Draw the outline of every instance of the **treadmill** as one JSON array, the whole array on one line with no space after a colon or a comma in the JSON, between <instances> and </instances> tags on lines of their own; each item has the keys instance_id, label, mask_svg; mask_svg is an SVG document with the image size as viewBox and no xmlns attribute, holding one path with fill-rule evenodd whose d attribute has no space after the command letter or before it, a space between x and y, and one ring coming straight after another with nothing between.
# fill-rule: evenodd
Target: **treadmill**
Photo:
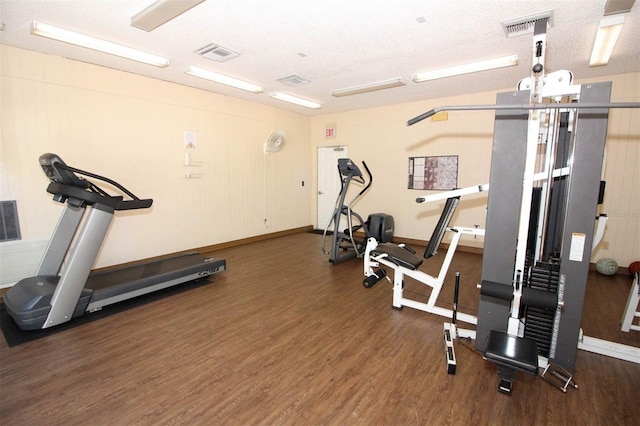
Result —
<instances>
[{"instance_id":1,"label":"treadmill","mask_svg":"<svg viewBox=\"0 0 640 426\"><path fill-rule=\"evenodd\" d=\"M64 323L87 312L97 311L108 305L215 274L226 269L225 259L205 257L193 251L135 263L135 265L91 273L92 268L113 217L115 211L150 208L153 203L153 199L140 199L127 189L111 179L68 166L57 154L46 153L39 157L40 165L50 181L46 191L52 194L55 201L65 204L64 209L39 265L35 276L21 280L6 292L3 297L6 310L21 330L43 329ZM111 195L96 183L118 189L124 195Z\"/></svg>"}]
</instances>

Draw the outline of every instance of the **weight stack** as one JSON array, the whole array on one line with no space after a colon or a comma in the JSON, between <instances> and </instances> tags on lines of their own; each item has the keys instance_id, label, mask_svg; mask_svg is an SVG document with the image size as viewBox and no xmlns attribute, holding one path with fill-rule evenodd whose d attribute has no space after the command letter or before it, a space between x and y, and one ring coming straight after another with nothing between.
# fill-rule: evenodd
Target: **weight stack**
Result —
<instances>
[{"instance_id":1,"label":"weight stack","mask_svg":"<svg viewBox=\"0 0 640 426\"><path fill-rule=\"evenodd\" d=\"M538 350L539 354L548 358L553 331L555 312L541 308L526 306L525 313L525 318L524 337L532 339L537 342ZM558 289L560 265L559 263L538 262L531 270L528 286L533 289L551 292L557 295Z\"/></svg>"}]
</instances>

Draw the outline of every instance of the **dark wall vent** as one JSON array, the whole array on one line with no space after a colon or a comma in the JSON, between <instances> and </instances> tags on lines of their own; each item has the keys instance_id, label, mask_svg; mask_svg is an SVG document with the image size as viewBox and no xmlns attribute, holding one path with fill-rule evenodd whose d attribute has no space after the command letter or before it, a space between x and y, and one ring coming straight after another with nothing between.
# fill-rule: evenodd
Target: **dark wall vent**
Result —
<instances>
[{"instance_id":1,"label":"dark wall vent","mask_svg":"<svg viewBox=\"0 0 640 426\"><path fill-rule=\"evenodd\" d=\"M20 240L21 236L17 208L16 200L10 200L8 201L0 201L0 215L1 219L0 228L0 241Z\"/></svg>"}]
</instances>

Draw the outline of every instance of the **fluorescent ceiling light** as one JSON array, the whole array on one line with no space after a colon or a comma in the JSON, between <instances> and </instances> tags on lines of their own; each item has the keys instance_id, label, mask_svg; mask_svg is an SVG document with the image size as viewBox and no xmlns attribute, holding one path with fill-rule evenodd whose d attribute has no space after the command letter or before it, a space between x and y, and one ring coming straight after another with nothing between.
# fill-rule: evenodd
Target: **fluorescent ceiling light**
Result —
<instances>
[{"instance_id":1,"label":"fluorescent ceiling light","mask_svg":"<svg viewBox=\"0 0 640 426\"><path fill-rule=\"evenodd\" d=\"M186 74L205 79L218 83L244 90L254 93L262 93L263 89L261 86L221 74L196 67L190 65L189 71L186 71Z\"/></svg>"},{"instance_id":2,"label":"fluorescent ceiling light","mask_svg":"<svg viewBox=\"0 0 640 426\"><path fill-rule=\"evenodd\" d=\"M131 26L144 30L149 32L180 15L205 0L158 0L134 16L131 20Z\"/></svg>"},{"instance_id":3,"label":"fluorescent ceiling light","mask_svg":"<svg viewBox=\"0 0 640 426\"><path fill-rule=\"evenodd\" d=\"M623 26L625 18L624 14L615 15L607 16L601 19L600 23L591 54L589 65L592 66L596 66L607 65Z\"/></svg>"},{"instance_id":4,"label":"fluorescent ceiling light","mask_svg":"<svg viewBox=\"0 0 640 426\"><path fill-rule=\"evenodd\" d=\"M169 60L165 58L154 55L124 46L78 33L35 21L33 21L31 27L32 34L72 44L102 52L141 62L160 67L165 67L169 65Z\"/></svg>"},{"instance_id":5,"label":"fluorescent ceiling light","mask_svg":"<svg viewBox=\"0 0 640 426\"><path fill-rule=\"evenodd\" d=\"M453 76L476 72L505 67L516 65L518 64L518 55L512 55L474 63L472 63L448 68L413 74L412 80L416 83Z\"/></svg>"},{"instance_id":6,"label":"fluorescent ceiling light","mask_svg":"<svg viewBox=\"0 0 640 426\"><path fill-rule=\"evenodd\" d=\"M395 87L406 86L401 77L398 78L396 78L384 81L368 84L337 90L331 92L332 96L336 97L340 97L353 95L376 91Z\"/></svg>"},{"instance_id":7,"label":"fluorescent ceiling light","mask_svg":"<svg viewBox=\"0 0 640 426\"><path fill-rule=\"evenodd\" d=\"M317 109L321 107L321 104L305 99L283 93L279 92L275 92L270 95L272 98L291 103L303 106L308 108Z\"/></svg>"}]
</instances>

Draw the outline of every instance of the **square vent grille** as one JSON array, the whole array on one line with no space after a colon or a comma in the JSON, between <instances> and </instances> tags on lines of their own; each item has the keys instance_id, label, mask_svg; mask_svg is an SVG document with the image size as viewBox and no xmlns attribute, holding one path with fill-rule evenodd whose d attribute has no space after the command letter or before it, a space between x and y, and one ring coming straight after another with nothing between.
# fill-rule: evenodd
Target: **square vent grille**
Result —
<instances>
[{"instance_id":1,"label":"square vent grille","mask_svg":"<svg viewBox=\"0 0 640 426\"><path fill-rule=\"evenodd\" d=\"M20 240L21 236L17 208L16 200L10 200L8 201L0 201L0 241Z\"/></svg>"},{"instance_id":2,"label":"square vent grille","mask_svg":"<svg viewBox=\"0 0 640 426\"><path fill-rule=\"evenodd\" d=\"M211 43L195 51L198 54L206 58L216 61L220 62L224 62L234 58L241 54L216 44Z\"/></svg>"},{"instance_id":3,"label":"square vent grille","mask_svg":"<svg viewBox=\"0 0 640 426\"><path fill-rule=\"evenodd\" d=\"M299 76L295 75L289 75L291 76L284 77L277 80L279 82L285 85L293 87L295 86L299 86L305 84L310 83L310 81Z\"/></svg>"},{"instance_id":4,"label":"square vent grille","mask_svg":"<svg viewBox=\"0 0 640 426\"><path fill-rule=\"evenodd\" d=\"M547 24L547 28L553 27L553 10L543 12L518 18L508 20L502 22L507 37L510 38L533 33L536 22L546 20Z\"/></svg>"}]
</instances>

